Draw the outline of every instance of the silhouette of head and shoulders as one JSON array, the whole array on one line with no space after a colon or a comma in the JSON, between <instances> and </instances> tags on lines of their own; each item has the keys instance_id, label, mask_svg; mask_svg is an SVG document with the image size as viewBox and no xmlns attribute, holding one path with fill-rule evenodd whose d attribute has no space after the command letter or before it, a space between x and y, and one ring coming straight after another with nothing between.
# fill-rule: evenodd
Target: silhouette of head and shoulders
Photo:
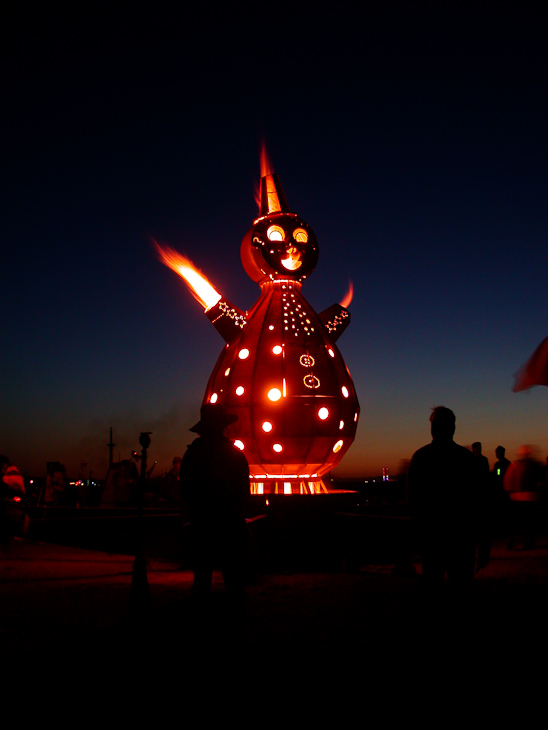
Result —
<instances>
[{"instance_id":1,"label":"silhouette of head and shoulders","mask_svg":"<svg viewBox=\"0 0 548 730\"><path fill-rule=\"evenodd\" d=\"M470 450L454 442L456 423L455 414L448 408L440 406L433 409L430 417L432 441L415 452L411 461L408 476L408 496L411 503L429 503L440 506L440 501L454 505L454 499L461 496L473 487L478 470L477 464Z\"/></svg>"}]
</instances>

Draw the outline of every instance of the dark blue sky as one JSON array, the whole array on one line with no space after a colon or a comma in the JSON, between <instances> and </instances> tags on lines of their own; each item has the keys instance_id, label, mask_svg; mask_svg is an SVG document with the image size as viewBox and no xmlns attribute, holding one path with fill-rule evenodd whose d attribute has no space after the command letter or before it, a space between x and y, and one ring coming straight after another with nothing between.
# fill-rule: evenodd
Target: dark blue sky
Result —
<instances>
[{"instance_id":1,"label":"dark blue sky","mask_svg":"<svg viewBox=\"0 0 548 730\"><path fill-rule=\"evenodd\" d=\"M260 148L263 138L292 208L314 227L320 246L320 261L302 292L318 312L343 297L350 277L355 287L351 325L338 343L356 383L362 411L356 442L339 468L339 474L378 472L384 464L393 469L428 439L429 408L442 403L457 412L457 441L467 444L480 439L489 458L501 442L511 459L519 443L538 443L542 457L548 454L546 389L512 394L512 375L548 333L546 290L548 214L548 61L546 21L531 3L428 3L389 3L365 14L342 2L322 12L303 6L271 5L250 17L241 6L206 5L201 11L162 10L121 11L34 9L24 4L3 30L2 186L4 275L1 289L3 336L0 449L25 471L43 473L47 460L62 460L73 474L84 459L99 477L106 471L108 428L114 425L117 456L137 447L139 430L153 431L151 453L162 471L189 441L208 377L223 343L181 281L156 260L150 238L170 244L190 257L222 293L242 309L250 308L260 292L239 263L239 245L255 214Z\"/></svg>"}]
</instances>

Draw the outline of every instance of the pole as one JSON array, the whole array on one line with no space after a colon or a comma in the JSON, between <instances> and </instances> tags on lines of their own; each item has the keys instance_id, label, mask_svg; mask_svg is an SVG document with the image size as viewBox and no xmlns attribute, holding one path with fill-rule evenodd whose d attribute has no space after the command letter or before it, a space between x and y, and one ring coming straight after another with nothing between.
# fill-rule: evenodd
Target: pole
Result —
<instances>
[{"instance_id":1,"label":"pole","mask_svg":"<svg viewBox=\"0 0 548 730\"><path fill-rule=\"evenodd\" d=\"M113 442L113 430L111 425L110 430L110 440L108 444L107 445L109 449L109 471L112 466L113 460L113 449L115 445Z\"/></svg>"},{"instance_id":2,"label":"pole","mask_svg":"<svg viewBox=\"0 0 548 730\"><path fill-rule=\"evenodd\" d=\"M142 448L141 469L138 492L137 531L135 557L132 576L129 613L130 620L135 621L142 619L150 613L151 605L150 593L146 570L146 558L144 552L144 528L143 524L147 450L151 443L150 432L141 432L139 442Z\"/></svg>"}]
</instances>

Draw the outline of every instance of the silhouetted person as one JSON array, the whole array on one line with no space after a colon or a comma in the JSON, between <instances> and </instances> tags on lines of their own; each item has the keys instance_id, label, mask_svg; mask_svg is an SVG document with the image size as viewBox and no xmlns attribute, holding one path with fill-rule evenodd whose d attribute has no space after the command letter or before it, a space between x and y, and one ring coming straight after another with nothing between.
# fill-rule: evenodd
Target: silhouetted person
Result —
<instances>
[{"instance_id":1,"label":"silhouetted person","mask_svg":"<svg viewBox=\"0 0 548 730\"><path fill-rule=\"evenodd\" d=\"M179 503L180 497L180 472L181 458L177 456L173 458L172 467L165 475L161 486L161 498L169 504L175 505Z\"/></svg>"},{"instance_id":2,"label":"silhouetted person","mask_svg":"<svg viewBox=\"0 0 548 730\"><path fill-rule=\"evenodd\" d=\"M511 507L509 494L505 490L503 485L506 472L511 463L505 456L505 448L499 445L495 451L497 459L491 472L491 496L493 507L493 515L495 520L504 530L505 536L509 538L511 534Z\"/></svg>"},{"instance_id":3,"label":"silhouetted person","mask_svg":"<svg viewBox=\"0 0 548 730\"><path fill-rule=\"evenodd\" d=\"M9 461L8 457L0 454L0 541L4 547L8 546L12 537L16 535L24 535L28 521L25 510L25 491L24 480L18 468Z\"/></svg>"},{"instance_id":4,"label":"silhouetted person","mask_svg":"<svg viewBox=\"0 0 548 730\"><path fill-rule=\"evenodd\" d=\"M201 420L189 430L199 433L199 437L188 448L182 460L180 470L181 498L189 508L192 550L192 567L194 574L193 595L198 598L206 598L210 592L214 562L219 560L227 594L232 600L233 606L239 606L243 602L246 571L247 530L245 518L246 507L250 491L249 468L245 456L224 433L225 428L236 420L237 416L225 414L221 406L207 404L201 407Z\"/></svg>"},{"instance_id":5,"label":"silhouetted person","mask_svg":"<svg viewBox=\"0 0 548 730\"><path fill-rule=\"evenodd\" d=\"M446 572L451 585L462 586L469 584L473 579L478 549L477 569L484 567L489 560L489 545L485 532L485 514L487 494L487 486L478 463L470 451L454 442L455 417L452 411L444 407L436 407L430 416L432 442L415 452L411 461L408 474L408 500L419 539L424 583L430 587L441 585Z\"/></svg>"},{"instance_id":6,"label":"silhouetted person","mask_svg":"<svg viewBox=\"0 0 548 730\"><path fill-rule=\"evenodd\" d=\"M523 532L523 548L528 549L535 548L535 539L537 515L537 508L542 496L543 473L541 464L534 458L531 447L524 445L518 448L516 460L510 464L506 471L503 482L504 489L508 494L512 503L512 516L508 546L509 550L513 548L517 533Z\"/></svg>"},{"instance_id":7,"label":"silhouetted person","mask_svg":"<svg viewBox=\"0 0 548 730\"><path fill-rule=\"evenodd\" d=\"M496 478L500 479L502 484L505 473L511 462L505 457L505 448L499 445L496 449L495 453L497 458L493 468L493 473Z\"/></svg>"},{"instance_id":8,"label":"silhouetted person","mask_svg":"<svg viewBox=\"0 0 548 730\"><path fill-rule=\"evenodd\" d=\"M481 469L485 475L489 474L490 469L488 459L482 453L482 446L481 442L474 442L472 445L472 452L473 456L477 459Z\"/></svg>"}]
</instances>

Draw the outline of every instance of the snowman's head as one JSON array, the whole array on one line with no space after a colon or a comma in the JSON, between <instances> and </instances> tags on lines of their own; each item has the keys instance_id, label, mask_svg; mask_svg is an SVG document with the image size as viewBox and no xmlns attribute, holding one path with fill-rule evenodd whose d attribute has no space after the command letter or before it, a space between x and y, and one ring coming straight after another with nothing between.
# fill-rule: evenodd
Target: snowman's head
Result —
<instances>
[{"instance_id":1,"label":"snowman's head","mask_svg":"<svg viewBox=\"0 0 548 730\"><path fill-rule=\"evenodd\" d=\"M244 237L241 247L241 256L244 267L249 276L259 283L281 279L303 281L314 269L318 260L318 245L316 237L309 225L296 214L290 211L277 176L269 174L261 178L261 214Z\"/></svg>"}]
</instances>

